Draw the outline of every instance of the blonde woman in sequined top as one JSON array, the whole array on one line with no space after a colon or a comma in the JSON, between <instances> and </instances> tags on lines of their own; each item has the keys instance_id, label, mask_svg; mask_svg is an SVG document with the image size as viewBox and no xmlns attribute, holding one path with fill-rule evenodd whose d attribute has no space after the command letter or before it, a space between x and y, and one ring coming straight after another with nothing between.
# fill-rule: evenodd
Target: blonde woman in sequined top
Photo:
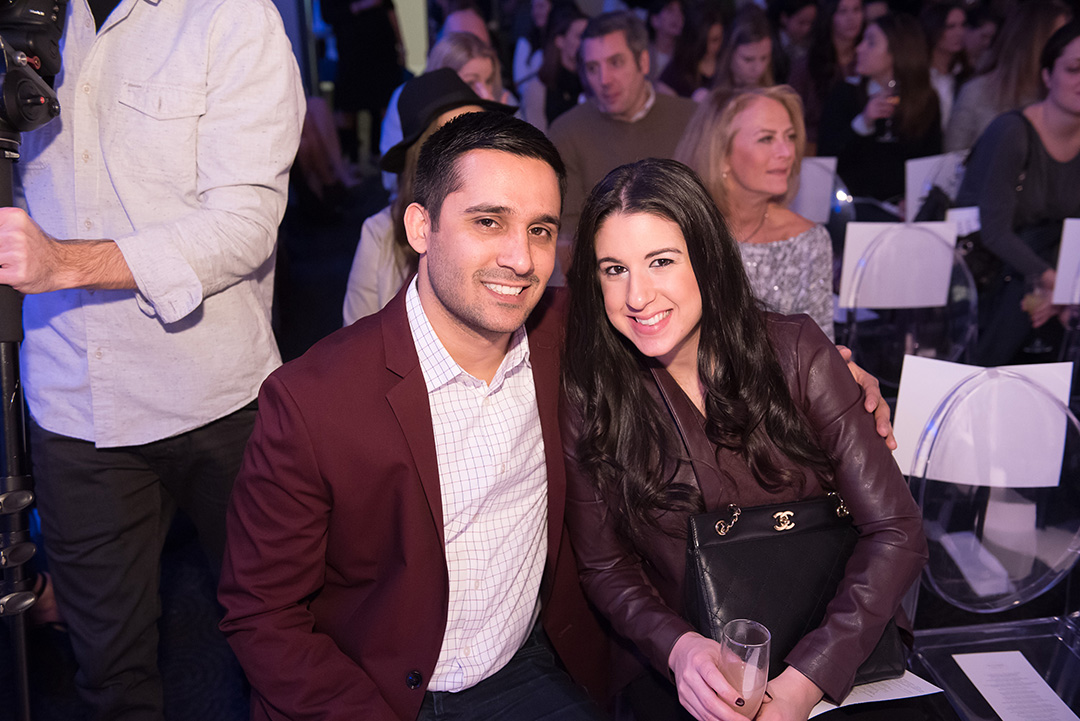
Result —
<instances>
[{"instance_id":1,"label":"blonde woman in sequined top","mask_svg":"<svg viewBox=\"0 0 1080 721\"><path fill-rule=\"evenodd\" d=\"M831 243L827 230L788 209L787 204L795 196L806 139L801 100L789 86L779 86L728 93L713 91L699 107L674 155L696 171L729 224L732 234L736 238L754 293L768 310L784 314L807 313L832 340L834 336L832 294L833 261Z\"/></svg>"}]
</instances>

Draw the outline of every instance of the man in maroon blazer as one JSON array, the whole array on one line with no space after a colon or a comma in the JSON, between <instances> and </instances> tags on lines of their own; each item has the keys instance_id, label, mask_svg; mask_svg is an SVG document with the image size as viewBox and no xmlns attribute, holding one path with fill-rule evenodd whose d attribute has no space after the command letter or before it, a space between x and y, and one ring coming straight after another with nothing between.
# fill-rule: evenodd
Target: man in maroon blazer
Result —
<instances>
[{"instance_id":1,"label":"man in maroon blazer","mask_svg":"<svg viewBox=\"0 0 1080 721\"><path fill-rule=\"evenodd\" d=\"M219 595L227 613L221 625L252 684L252 719L417 719L461 708L477 719L598 718L598 711L555 663L536 617L564 661L582 681L603 668L589 655L596 630L580 592L572 556L562 536L565 480L557 418L561 307L544 290L553 267L565 172L555 148L533 127L498 113L473 113L449 122L425 144L417 167L416 202L405 212L407 235L420 256L418 274L384 310L337 332L270 376L260 391L258 419L235 487L228 517L228 540Z\"/></svg>"}]
</instances>

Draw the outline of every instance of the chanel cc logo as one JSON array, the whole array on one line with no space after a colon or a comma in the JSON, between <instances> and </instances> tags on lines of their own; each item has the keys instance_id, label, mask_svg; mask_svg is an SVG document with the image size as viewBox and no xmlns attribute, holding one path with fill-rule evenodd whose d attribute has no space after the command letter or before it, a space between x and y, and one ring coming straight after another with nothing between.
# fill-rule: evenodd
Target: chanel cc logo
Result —
<instances>
[{"instance_id":1,"label":"chanel cc logo","mask_svg":"<svg viewBox=\"0 0 1080 721\"><path fill-rule=\"evenodd\" d=\"M796 527L793 521L794 511L780 511L773 514L773 517L777 522L773 529L777 531L785 531Z\"/></svg>"}]
</instances>

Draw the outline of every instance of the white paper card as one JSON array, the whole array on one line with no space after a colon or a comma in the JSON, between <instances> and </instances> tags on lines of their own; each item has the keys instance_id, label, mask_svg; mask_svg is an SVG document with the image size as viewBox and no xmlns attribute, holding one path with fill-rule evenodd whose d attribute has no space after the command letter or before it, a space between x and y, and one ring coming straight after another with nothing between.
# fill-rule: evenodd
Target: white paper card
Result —
<instances>
[{"instance_id":1,"label":"white paper card","mask_svg":"<svg viewBox=\"0 0 1080 721\"><path fill-rule=\"evenodd\" d=\"M883 308L940 307L947 303L957 235L955 223L944 221L911 224L848 222L846 230L840 289L840 308ZM861 275L856 271L862 263Z\"/></svg>"},{"instance_id":2,"label":"white paper card","mask_svg":"<svg viewBox=\"0 0 1080 721\"><path fill-rule=\"evenodd\" d=\"M913 159L905 161L905 219L908 223L913 221L926 198L932 186L937 185L951 198L955 198L961 179L960 169L967 153L963 152L952 152L944 154Z\"/></svg>"},{"instance_id":3,"label":"white paper card","mask_svg":"<svg viewBox=\"0 0 1080 721\"><path fill-rule=\"evenodd\" d=\"M963 237L981 230L981 218L979 209L976 205L975 207L969 207L951 208L946 211L946 220L956 223L958 236Z\"/></svg>"},{"instance_id":4,"label":"white paper card","mask_svg":"<svg viewBox=\"0 0 1080 721\"><path fill-rule=\"evenodd\" d=\"M848 706L864 703L892 700L927 695L940 692L939 688L906 670L904 675L897 679L888 680L855 686L840 706ZM809 716L810 719L839 707L827 701L821 701L814 707Z\"/></svg>"},{"instance_id":5,"label":"white paper card","mask_svg":"<svg viewBox=\"0 0 1080 721\"><path fill-rule=\"evenodd\" d=\"M1065 220L1063 230L1057 266L1057 277L1053 294L1053 303L1061 305L1075 305L1080 304L1080 260L1080 219L1069 218Z\"/></svg>"},{"instance_id":6,"label":"white paper card","mask_svg":"<svg viewBox=\"0 0 1080 721\"><path fill-rule=\"evenodd\" d=\"M1016 488L1057 486L1059 482L1067 426L1066 418L1048 398L1021 381L999 376L983 381L988 385L970 395L956 407L934 445L934 461L927 478L966 485ZM967 378L984 370L978 367L909 355L903 360L894 427L898 447L893 455L904 474L923 474L924 459L916 459L917 446L921 433L938 406L955 387ZM1053 397L1067 405L1071 383L1072 363L1050 363L1001 367L1042 386Z\"/></svg>"},{"instance_id":7,"label":"white paper card","mask_svg":"<svg viewBox=\"0 0 1080 721\"><path fill-rule=\"evenodd\" d=\"M805 157L801 166L799 190L789 206L791 210L816 223L824 224L828 222L832 207L837 161L836 157Z\"/></svg>"},{"instance_id":8,"label":"white paper card","mask_svg":"<svg viewBox=\"0 0 1080 721\"><path fill-rule=\"evenodd\" d=\"M1054 692L1019 651L994 652L952 655L955 661L1003 721L1077 721L1078 717L1069 708Z\"/></svg>"}]
</instances>

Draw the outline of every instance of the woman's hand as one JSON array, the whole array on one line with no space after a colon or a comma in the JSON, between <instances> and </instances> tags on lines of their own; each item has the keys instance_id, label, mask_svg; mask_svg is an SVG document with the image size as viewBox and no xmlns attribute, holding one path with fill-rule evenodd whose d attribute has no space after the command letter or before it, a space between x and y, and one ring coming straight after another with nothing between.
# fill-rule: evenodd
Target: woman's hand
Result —
<instances>
[{"instance_id":1,"label":"woman's hand","mask_svg":"<svg viewBox=\"0 0 1080 721\"><path fill-rule=\"evenodd\" d=\"M886 94L878 94L869 99L862 113L868 126L872 127L875 121L879 119L887 119L892 117L896 109L896 96L890 96Z\"/></svg>"},{"instance_id":2,"label":"woman's hand","mask_svg":"<svg viewBox=\"0 0 1080 721\"><path fill-rule=\"evenodd\" d=\"M868 373L852 361L852 351L843 345L836 346L842 357L847 362L848 368L856 382L864 390L864 406L866 411L874 414L877 433L884 438L889 449L894 451L897 447L890 419L891 411L880 392L879 382L874 376Z\"/></svg>"},{"instance_id":3,"label":"woman's hand","mask_svg":"<svg viewBox=\"0 0 1080 721\"><path fill-rule=\"evenodd\" d=\"M755 720L760 721L807 721L811 711L823 696L822 690L795 668L790 666L768 684L764 702Z\"/></svg>"},{"instance_id":4,"label":"woman's hand","mask_svg":"<svg viewBox=\"0 0 1080 721\"><path fill-rule=\"evenodd\" d=\"M1063 311L1064 306L1057 306L1052 303L1053 292L1056 281L1056 271L1052 269L1046 269L1036 283L1033 291L1024 296L1021 303L1022 309L1030 315L1033 328L1038 328Z\"/></svg>"},{"instance_id":5,"label":"woman's hand","mask_svg":"<svg viewBox=\"0 0 1080 721\"><path fill-rule=\"evenodd\" d=\"M669 665L676 683L680 702L698 721L745 721L745 717L735 709L745 706L745 702L723 676L719 669L721 661L721 644L696 633L690 632L682 635L675 643L669 656Z\"/></svg>"}]
</instances>

